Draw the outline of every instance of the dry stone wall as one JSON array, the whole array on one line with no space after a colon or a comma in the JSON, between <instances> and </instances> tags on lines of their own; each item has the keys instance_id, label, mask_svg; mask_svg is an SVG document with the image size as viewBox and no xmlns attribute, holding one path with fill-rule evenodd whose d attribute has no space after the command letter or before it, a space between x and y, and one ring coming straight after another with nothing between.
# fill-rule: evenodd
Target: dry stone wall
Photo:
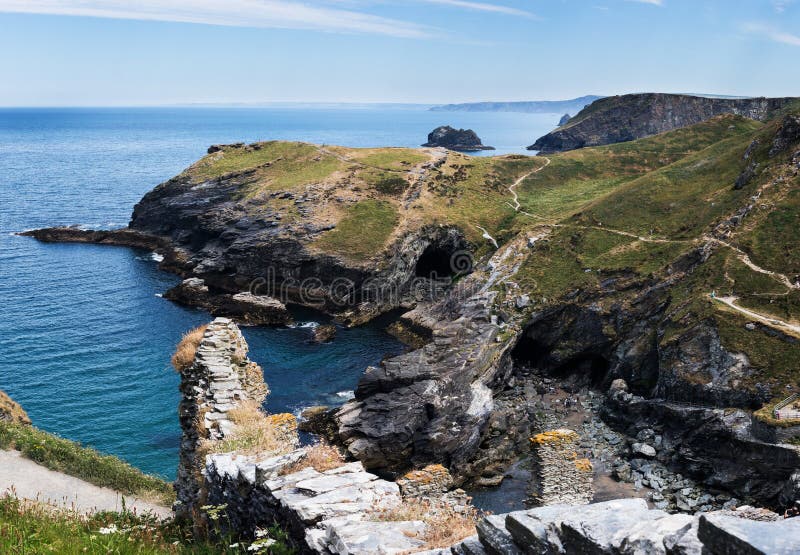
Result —
<instances>
[{"instance_id":1,"label":"dry stone wall","mask_svg":"<svg viewBox=\"0 0 800 555\"><path fill-rule=\"evenodd\" d=\"M589 503L593 497L593 467L588 459L578 458L577 453L579 449L580 437L575 431L567 429L558 429L538 434L530 439L533 453L534 473L531 494L533 503L537 505L569 504L576 505Z\"/></svg>"}]
</instances>

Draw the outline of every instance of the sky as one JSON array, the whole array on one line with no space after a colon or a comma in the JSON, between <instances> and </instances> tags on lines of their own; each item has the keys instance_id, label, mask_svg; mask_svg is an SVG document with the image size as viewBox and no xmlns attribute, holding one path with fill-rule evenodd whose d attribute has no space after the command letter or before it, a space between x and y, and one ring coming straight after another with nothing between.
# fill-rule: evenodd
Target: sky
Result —
<instances>
[{"instance_id":1,"label":"sky","mask_svg":"<svg viewBox=\"0 0 800 555\"><path fill-rule=\"evenodd\" d=\"M209 103L326 102L381 102L426 103L563 99L589 94L608 95L635 92L684 92L752 96L800 96L800 0L305 0L0 0L0 106L119 106Z\"/></svg>"}]
</instances>

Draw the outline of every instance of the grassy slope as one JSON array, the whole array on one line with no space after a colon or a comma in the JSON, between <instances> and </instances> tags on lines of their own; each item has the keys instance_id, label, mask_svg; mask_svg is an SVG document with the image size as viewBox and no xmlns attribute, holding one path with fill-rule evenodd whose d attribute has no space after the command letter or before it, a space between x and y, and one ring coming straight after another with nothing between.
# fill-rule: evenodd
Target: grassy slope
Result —
<instances>
[{"instance_id":1,"label":"grassy slope","mask_svg":"<svg viewBox=\"0 0 800 555\"><path fill-rule=\"evenodd\" d=\"M29 425L17 424L0 421L0 449L17 449L26 457L53 470L77 477L99 486L108 487L127 494L133 494L154 500L168 506L174 501L174 493L171 484L157 477L148 475L115 457L103 454L74 442L53 435Z\"/></svg>"}]
</instances>

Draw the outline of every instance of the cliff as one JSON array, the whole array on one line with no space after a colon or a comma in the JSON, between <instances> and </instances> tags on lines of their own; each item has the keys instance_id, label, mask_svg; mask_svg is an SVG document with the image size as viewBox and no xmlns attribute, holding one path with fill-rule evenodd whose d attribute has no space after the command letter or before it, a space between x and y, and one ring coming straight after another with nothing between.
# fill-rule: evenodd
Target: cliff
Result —
<instances>
[{"instance_id":1,"label":"cliff","mask_svg":"<svg viewBox=\"0 0 800 555\"><path fill-rule=\"evenodd\" d=\"M796 98L763 98L741 99L713 98L686 95L647 93L602 98L583 109L568 121L552 132L538 139L527 150L536 150L543 154L556 153L585 147L610 144L633 140L696 124L722 114L734 114L761 121L797 100Z\"/></svg>"}]
</instances>

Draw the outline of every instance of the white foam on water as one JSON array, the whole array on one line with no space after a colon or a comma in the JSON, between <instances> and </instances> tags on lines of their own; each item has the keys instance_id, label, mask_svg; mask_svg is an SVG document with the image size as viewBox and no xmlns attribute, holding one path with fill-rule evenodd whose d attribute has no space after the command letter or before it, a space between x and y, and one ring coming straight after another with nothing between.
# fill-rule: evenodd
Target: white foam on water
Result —
<instances>
[{"instance_id":1,"label":"white foam on water","mask_svg":"<svg viewBox=\"0 0 800 555\"><path fill-rule=\"evenodd\" d=\"M305 329L318 327L320 324L314 321L310 321L308 322L303 322L288 324L287 327L292 329L299 328L305 328Z\"/></svg>"},{"instance_id":2,"label":"white foam on water","mask_svg":"<svg viewBox=\"0 0 800 555\"><path fill-rule=\"evenodd\" d=\"M164 259L164 256L160 254L153 252L150 256L151 260L161 263Z\"/></svg>"},{"instance_id":3,"label":"white foam on water","mask_svg":"<svg viewBox=\"0 0 800 555\"><path fill-rule=\"evenodd\" d=\"M353 399L355 396L354 391L350 390L345 390L347 391L340 391L336 393L336 396L348 400Z\"/></svg>"}]
</instances>

